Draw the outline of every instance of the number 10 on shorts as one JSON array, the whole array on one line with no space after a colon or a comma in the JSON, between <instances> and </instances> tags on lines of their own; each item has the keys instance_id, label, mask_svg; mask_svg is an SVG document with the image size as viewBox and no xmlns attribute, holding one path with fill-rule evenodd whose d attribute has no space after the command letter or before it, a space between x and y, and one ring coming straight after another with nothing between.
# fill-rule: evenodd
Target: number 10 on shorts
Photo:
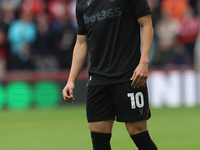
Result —
<instances>
[{"instance_id":1,"label":"number 10 on shorts","mask_svg":"<svg viewBox=\"0 0 200 150\"><path fill-rule=\"evenodd\" d=\"M134 93L128 93L127 96L130 97L131 103L132 110L133 109L135 109L137 105L138 108L142 108L144 105L144 97L142 92L137 92L136 94Z\"/></svg>"}]
</instances>

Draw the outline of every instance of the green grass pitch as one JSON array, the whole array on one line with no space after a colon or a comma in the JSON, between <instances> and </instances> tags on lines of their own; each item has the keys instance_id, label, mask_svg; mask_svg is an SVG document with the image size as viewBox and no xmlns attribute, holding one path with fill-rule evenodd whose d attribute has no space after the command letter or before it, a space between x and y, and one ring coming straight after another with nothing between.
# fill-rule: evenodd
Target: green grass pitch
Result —
<instances>
[{"instance_id":1,"label":"green grass pitch","mask_svg":"<svg viewBox=\"0 0 200 150\"><path fill-rule=\"evenodd\" d=\"M8 111L4 110L0 111L0 149L3 150L92 150L89 130L87 124L85 113L85 106L73 104L65 107L60 107L56 109L39 110L35 109L24 111ZM148 122L148 124L151 136L157 145L159 150L200 150L200 107L190 108L186 108L185 107L173 109L168 108L156 109L151 109L152 113L152 118ZM124 123L115 122L112 137L111 144L113 150L137 150L125 129Z\"/></svg>"}]
</instances>

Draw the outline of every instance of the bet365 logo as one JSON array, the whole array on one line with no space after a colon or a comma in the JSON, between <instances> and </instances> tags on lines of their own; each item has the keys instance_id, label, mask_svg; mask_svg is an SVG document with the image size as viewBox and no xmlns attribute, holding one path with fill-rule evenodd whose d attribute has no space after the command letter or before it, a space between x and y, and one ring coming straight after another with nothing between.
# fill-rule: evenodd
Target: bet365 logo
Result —
<instances>
[{"instance_id":1,"label":"bet365 logo","mask_svg":"<svg viewBox=\"0 0 200 150\"><path fill-rule=\"evenodd\" d=\"M116 17L121 16L121 11L120 7L116 7L118 8L111 8L107 10L103 10L99 12L98 12L94 15L89 16L85 15L84 16L83 15L84 19L85 24L87 24L91 22L92 23L97 21L104 20L107 18L112 18Z\"/></svg>"}]
</instances>

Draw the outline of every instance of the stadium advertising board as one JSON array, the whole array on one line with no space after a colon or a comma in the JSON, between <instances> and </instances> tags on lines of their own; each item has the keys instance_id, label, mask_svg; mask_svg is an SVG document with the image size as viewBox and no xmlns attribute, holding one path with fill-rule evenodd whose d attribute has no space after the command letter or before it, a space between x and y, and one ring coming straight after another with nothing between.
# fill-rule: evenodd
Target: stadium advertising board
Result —
<instances>
[{"instance_id":1,"label":"stadium advertising board","mask_svg":"<svg viewBox=\"0 0 200 150\"><path fill-rule=\"evenodd\" d=\"M181 107L179 106L193 107L200 104L200 99L199 101L200 93L200 75L194 71L192 70L172 70L167 72L161 71L151 71L149 75L148 83L149 89L150 103L152 107L160 107L164 106L171 107Z\"/></svg>"},{"instance_id":2,"label":"stadium advertising board","mask_svg":"<svg viewBox=\"0 0 200 150\"><path fill-rule=\"evenodd\" d=\"M51 108L65 104L69 104L63 101L61 92L63 87L65 86L68 73L62 76L59 72L61 78L57 75L59 79L46 77L38 78L27 78L23 81L18 75L18 78L7 78L5 82L0 84L0 109L27 109L36 107L39 108ZM150 71L148 82L150 102L151 107L159 108L164 106L171 107L179 107L184 106L189 107L193 107L200 104L200 99L199 101L200 93L200 75L192 70L175 70L167 71L159 70ZM84 71L81 76L76 83L76 87L74 93L76 99L75 103L82 103L86 101L86 95L87 91L86 84L88 77ZM44 79L48 78L48 80Z\"/></svg>"}]
</instances>

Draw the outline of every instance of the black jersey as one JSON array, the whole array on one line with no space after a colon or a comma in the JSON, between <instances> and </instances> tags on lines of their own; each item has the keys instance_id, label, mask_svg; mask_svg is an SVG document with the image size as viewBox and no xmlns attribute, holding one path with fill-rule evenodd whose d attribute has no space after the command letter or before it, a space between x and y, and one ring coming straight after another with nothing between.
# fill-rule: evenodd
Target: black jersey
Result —
<instances>
[{"instance_id":1,"label":"black jersey","mask_svg":"<svg viewBox=\"0 0 200 150\"><path fill-rule=\"evenodd\" d=\"M76 13L78 27L77 31L79 35L87 35L88 47L90 55L90 63L89 74L90 78L88 84L90 86L110 84L122 82L129 81L132 76L134 70L137 66L139 62L140 58L140 27L137 21L140 17L144 16L151 13L147 0L77 0Z\"/></svg>"}]
</instances>

